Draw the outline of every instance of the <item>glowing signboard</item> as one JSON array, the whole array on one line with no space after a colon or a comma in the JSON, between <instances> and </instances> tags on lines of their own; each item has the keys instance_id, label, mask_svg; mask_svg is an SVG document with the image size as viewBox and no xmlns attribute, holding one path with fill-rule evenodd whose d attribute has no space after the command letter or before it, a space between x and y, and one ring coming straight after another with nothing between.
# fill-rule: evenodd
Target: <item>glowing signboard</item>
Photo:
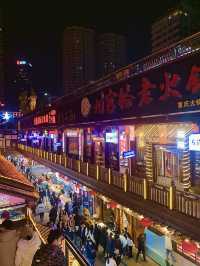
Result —
<instances>
[{"instance_id":1,"label":"glowing signboard","mask_svg":"<svg viewBox=\"0 0 200 266\"><path fill-rule=\"evenodd\" d=\"M129 150L131 151L127 151L123 152L123 158L125 159L135 157L135 151L133 150Z\"/></svg>"},{"instance_id":2,"label":"glowing signboard","mask_svg":"<svg viewBox=\"0 0 200 266\"><path fill-rule=\"evenodd\" d=\"M118 136L117 132L108 132L110 133L106 133L106 142L111 143L118 143Z\"/></svg>"},{"instance_id":3,"label":"glowing signboard","mask_svg":"<svg viewBox=\"0 0 200 266\"><path fill-rule=\"evenodd\" d=\"M189 137L189 150L194 151L200 151L200 134L191 134Z\"/></svg>"},{"instance_id":4,"label":"glowing signboard","mask_svg":"<svg viewBox=\"0 0 200 266\"><path fill-rule=\"evenodd\" d=\"M56 110L52 110L46 114L34 117L34 125L35 125L38 126L36 125L47 124L56 124Z\"/></svg>"}]
</instances>

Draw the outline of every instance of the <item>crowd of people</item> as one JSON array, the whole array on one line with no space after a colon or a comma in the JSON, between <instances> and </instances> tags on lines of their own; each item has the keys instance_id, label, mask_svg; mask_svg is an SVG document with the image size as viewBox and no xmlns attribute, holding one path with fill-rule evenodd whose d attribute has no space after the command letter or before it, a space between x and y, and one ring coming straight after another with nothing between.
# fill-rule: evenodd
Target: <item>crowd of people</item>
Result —
<instances>
[{"instance_id":1,"label":"crowd of people","mask_svg":"<svg viewBox=\"0 0 200 266\"><path fill-rule=\"evenodd\" d=\"M11 243L16 243L16 251L11 263L0 264L3 266L37 266L59 266L66 265L65 257L60 246L63 238L66 238L74 244L81 252L85 257L91 266L94 266L97 254L101 249L103 254L105 265L110 266L120 265L120 264L124 257L133 258L133 247L135 246L131 237L126 228L121 232L118 230L116 224L111 228L96 222L91 218L88 209L82 207L82 199L78 194L71 190L67 191L70 200L64 203L61 199L61 195L66 192L56 193L50 189L47 179L44 175L35 182L35 180L31 175L29 167L24 166L23 157L19 160L11 158L11 160L22 172L26 173L28 178L35 186L39 194L39 199L37 205L32 207L33 214L44 224L50 228L50 232L47 245L41 245L41 242L37 233L30 230L27 231L26 236L19 240L19 235L16 236L16 240ZM136 258L136 262L138 259L140 254L142 252L144 261L146 261L145 252L145 239L144 234L141 234L138 239L137 248L138 246L138 252ZM12 227L12 223L8 218L1 226L5 231ZM29 258L29 262L22 263L22 260L25 260ZM48 215L48 220L44 219L44 215ZM0 235L0 246L1 244L1 232Z\"/></svg>"},{"instance_id":2,"label":"crowd of people","mask_svg":"<svg viewBox=\"0 0 200 266\"><path fill-rule=\"evenodd\" d=\"M58 230L54 231L50 231L47 245L43 245L37 232L33 228L30 224L25 224L22 226L17 226L9 219L5 219L1 225L0 230L0 265L3 266L66 266L66 259L62 250L60 246L63 236Z\"/></svg>"}]
</instances>

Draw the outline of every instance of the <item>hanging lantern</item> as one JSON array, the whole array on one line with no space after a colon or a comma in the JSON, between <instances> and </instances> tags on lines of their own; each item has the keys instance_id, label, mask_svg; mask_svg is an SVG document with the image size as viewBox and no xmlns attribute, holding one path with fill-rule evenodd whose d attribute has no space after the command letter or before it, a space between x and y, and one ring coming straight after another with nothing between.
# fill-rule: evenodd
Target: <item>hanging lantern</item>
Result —
<instances>
[{"instance_id":1,"label":"hanging lantern","mask_svg":"<svg viewBox=\"0 0 200 266\"><path fill-rule=\"evenodd\" d=\"M113 201L112 201L108 203L107 204L107 208L115 209L117 207L117 203Z\"/></svg>"},{"instance_id":2,"label":"hanging lantern","mask_svg":"<svg viewBox=\"0 0 200 266\"><path fill-rule=\"evenodd\" d=\"M153 222L153 220L152 222L149 218L145 217L147 218L143 218L138 222L145 227L149 227L152 226Z\"/></svg>"}]
</instances>

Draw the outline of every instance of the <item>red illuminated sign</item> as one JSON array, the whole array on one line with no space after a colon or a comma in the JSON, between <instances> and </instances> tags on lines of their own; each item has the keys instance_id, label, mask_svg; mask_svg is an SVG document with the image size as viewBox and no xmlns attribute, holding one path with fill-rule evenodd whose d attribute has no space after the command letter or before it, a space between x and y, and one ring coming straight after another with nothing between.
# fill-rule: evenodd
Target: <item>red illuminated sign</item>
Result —
<instances>
[{"instance_id":1,"label":"red illuminated sign","mask_svg":"<svg viewBox=\"0 0 200 266\"><path fill-rule=\"evenodd\" d=\"M35 125L38 126L36 125L47 124L55 124L56 122L56 110L51 110L50 112L44 115L38 116L37 115L34 119L34 125Z\"/></svg>"}]
</instances>

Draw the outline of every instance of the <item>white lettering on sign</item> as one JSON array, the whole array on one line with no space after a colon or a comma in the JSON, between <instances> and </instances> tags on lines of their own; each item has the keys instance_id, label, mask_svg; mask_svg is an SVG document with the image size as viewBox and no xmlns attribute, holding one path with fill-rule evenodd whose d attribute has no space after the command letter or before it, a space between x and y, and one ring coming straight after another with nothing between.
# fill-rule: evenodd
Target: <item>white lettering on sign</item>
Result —
<instances>
[{"instance_id":1,"label":"white lettering on sign","mask_svg":"<svg viewBox=\"0 0 200 266\"><path fill-rule=\"evenodd\" d=\"M189 150L194 151L200 151L200 134L191 134L189 137Z\"/></svg>"}]
</instances>

